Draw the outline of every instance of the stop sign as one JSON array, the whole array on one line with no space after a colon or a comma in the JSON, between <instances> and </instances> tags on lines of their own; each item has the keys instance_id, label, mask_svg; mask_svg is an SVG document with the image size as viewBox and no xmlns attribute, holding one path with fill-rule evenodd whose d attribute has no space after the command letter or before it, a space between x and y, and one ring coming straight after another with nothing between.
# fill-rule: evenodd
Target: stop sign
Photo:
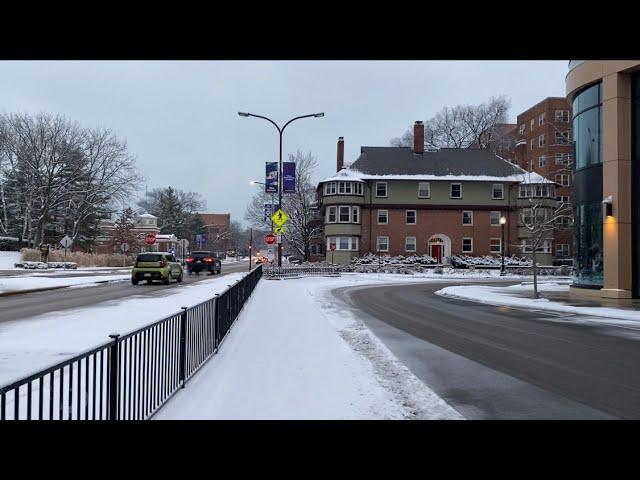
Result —
<instances>
[{"instance_id":1,"label":"stop sign","mask_svg":"<svg viewBox=\"0 0 640 480\"><path fill-rule=\"evenodd\" d=\"M276 241L276 237L274 234L270 233L266 235L265 236L265 243L269 245L271 245L275 243Z\"/></svg>"},{"instance_id":2,"label":"stop sign","mask_svg":"<svg viewBox=\"0 0 640 480\"><path fill-rule=\"evenodd\" d=\"M336 249L336 244L334 243L330 243L330 249L331 251L335 251Z\"/></svg>"},{"instance_id":3,"label":"stop sign","mask_svg":"<svg viewBox=\"0 0 640 480\"><path fill-rule=\"evenodd\" d=\"M145 243L148 245L152 245L156 242L156 238L155 234L151 233L149 233L145 235Z\"/></svg>"}]
</instances>

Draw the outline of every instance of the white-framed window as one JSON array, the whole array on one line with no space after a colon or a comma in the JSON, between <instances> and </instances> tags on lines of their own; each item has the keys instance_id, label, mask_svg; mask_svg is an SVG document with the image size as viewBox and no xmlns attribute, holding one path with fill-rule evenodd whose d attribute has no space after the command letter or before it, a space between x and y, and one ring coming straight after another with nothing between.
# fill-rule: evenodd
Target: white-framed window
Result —
<instances>
[{"instance_id":1,"label":"white-framed window","mask_svg":"<svg viewBox=\"0 0 640 480\"><path fill-rule=\"evenodd\" d=\"M530 142L530 149L533 150L534 150L534 139L531 139Z\"/></svg>"},{"instance_id":2,"label":"white-framed window","mask_svg":"<svg viewBox=\"0 0 640 480\"><path fill-rule=\"evenodd\" d=\"M376 197L387 197L387 182L376 182Z\"/></svg>"},{"instance_id":3,"label":"white-framed window","mask_svg":"<svg viewBox=\"0 0 640 480\"><path fill-rule=\"evenodd\" d=\"M555 164L558 165L571 165L571 154L569 153L557 153L555 156Z\"/></svg>"},{"instance_id":4,"label":"white-framed window","mask_svg":"<svg viewBox=\"0 0 640 480\"><path fill-rule=\"evenodd\" d=\"M532 209L530 208L524 208L521 213L521 215L522 223L526 225L531 225L533 220L532 213Z\"/></svg>"},{"instance_id":5,"label":"white-framed window","mask_svg":"<svg viewBox=\"0 0 640 480\"><path fill-rule=\"evenodd\" d=\"M326 223L336 223L337 221L337 207L335 206L331 206L327 207L327 214Z\"/></svg>"},{"instance_id":6,"label":"white-framed window","mask_svg":"<svg viewBox=\"0 0 640 480\"><path fill-rule=\"evenodd\" d=\"M556 183L562 186L570 186L570 175L568 174L556 174L555 179L555 183Z\"/></svg>"},{"instance_id":7,"label":"white-framed window","mask_svg":"<svg viewBox=\"0 0 640 480\"><path fill-rule=\"evenodd\" d=\"M535 119L531 119L530 122L530 130L533 131L534 129L535 123Z\"/></svg>"},{"instance_id":8,"label":"white-framed window","mask_svg":"<svg viewBox=\"0 0 640 480\"><path fill-rule=\"evenodd\" d=\"M326 249L327 253L331 251L331 244L335 244L336 250L351 251L357 251L359 246L359 237L353 237L341 236L339 237L327 237Z\"/></svg>"},{"instance_id":9,"label":"white-framed window","mask_svg":"<svg viewBox=\"0 0 640 480\"><path fill-rule=\"evenodd\" d=\"M324 194L327 195L333 195L337 193L336 186L336 182L330 182L324 184Z\"/></svg>"},{"instance_id":10,"label":"white-framed window","mask_svg":"<svg viewBox=\"0 0 640 480\"><path fill-rule=\"evenodd\" d=\"M338 193L341 194L349 194L349 196L352 192L352 183L350 182L339 182L338 189Z\"/></svg>"},{"instance_id":11,"label":"white-framed window","mask_svg":"<svg viewBox=\"0 0 640 480\"><path fill-rule=\"evenodd\" d=\"M356 224L360 223L359 222L360 215L359 217L360 210L360 207L358 206L353 206L352 209L352 223Z\"/></svg>"},{"instance_id":12,"label":"white-framed window","mask_svg":"<svg viewBox=\"0 0 640 480\"><path fill-rule=\"evenodd\" d=\"M571 135L570 131L557 132L556 130L555 135L555 143L558 144L564 145L569 144L571 139Z\"/></svg>"},{"instance_id":13,"label":"white-framed window","mask_svg":"<svg viewBox=\"0 0 640 480\"><path fill-rule=\"evenodd\" d=\"M380 225L384 225L388 224L388 210L384 209L378 209L377 214L377 223Z\"/></svg>"},{"instance_id":14,"label":"white-framed window","mask_svg":"<svg viewBox=\"0 0 640 480\"><path fill-rule=\"evenodd\" d=\"M562 204L570 204L570 196L556 196L556 201Z\"/></svg>"},{"instance_id":15,"label":"white-framed window","mask_svg":"<svg viewBox=\"0 0 640 480\"><path fill-rule=\"evenodd\" d=\"M358 182L355 182L354 185L354 193L357 195L363 195L363 184Z\"/></svg>"},{"instance_id":16,"label":"white-framed window","mask_svg":"<svg viewBox=\"0 0 640 480\"><path fill-rule=\"evenodd\" d=\"M504 185L502 184L493 184L492 189L492 199L504 199Z\"/></svg>"},{"instance_id":17,"label":"white-framed window","mask_svg":"<svg viewBox=\"0 0 640 480\"><path fill-rule=\"evenodd\" d=\"M541 147L545 146L546 145L546 141L545 134L543 134L538 137L538 146Z\"/></svg>"},{"instance_id":18,"label":"white-framed window","mask_svg":"<svg viewBox=\"0 0 640 480\"><path fill-rule=\"evenodd\" d=\"M539 167L541 168L545 166L546 166L546 156L540 156L539 159Z\"/></svg>"},{"instance_id":19,"label":"white-framed window","mask_svg":"<svg viewBox=\"0 0 640 480\"><path fill-rule=\"evenodd\" d=\"M415 225L417 221L417 211L415 210L406 210L405 213L405 223L409 225Z\"/></svg>"},{"instance_id":20,"label":"white-framed window","mask_svg":"<svg viewBox=\"0 0 640 480\"><path fill-rule=\"evenodd\" d=\"M561 257L565 257L569 256L569 244L556 244L556 256Z\"/></svg>"},{"instance_id":21,"label":"white-framed window","mask_svg":"<svg viewBox=\"0 0 640 480\"><path fill-rule=\"evenodd\" d=\"M551 253L551 240L544 240L541 245L536 248L536 252L541 253ZM521 248L523 253L532 253L533 249L532 245L528 243L524 238L521 243Z\"/></svg>"},{"instance_id":22,"label":"white-framed window","mask_svg":"<svg viewBox=\"0 0 640 480\"><path fill-rule=\"evenodd\" d=\"M567 110L556 110L555 113L555 121L558 122L569 122L569 111Z\"/></svg>"},{"instance_id":23,"label":"white-framed window","mask_svg":"<svg viewBox=\"0 0 640 480\"><path fill-rule=\"evenodd\" d=\"M524 253L532 253L533 249L532 249L531 245L530 245L525 242L527 241L523 239L521 243L521 251Z\"/></svg>"},{"instance_id":24,"label":"white-framed window","mask_svg":"<svg viewBox=\"0 0 640 480\"><path fill-rule=\"evenodd\" d=\"M451 183L450 186L450 198L462 198L462 184L460 183Z\"/></svg>"},{"instance_id":25,"label":"white-framed window","mask_svg":"<svg viewBox=\"0 0 640 480\"><path fill-rule=\"evenodd\" d=\"M539 114L538 119L538 125L540 126L544 124L546 115L546 112L542 112L544 113Z\"/></svg>"},{"instance_id":26,"label":"white-framed window","mask_svg":"<svg viewBox=\"0 0 640 480\"><path fill-rule=\"evenodd\" d=\"M376 243L378 252L388 252L389 250L389 237L387 236L377 236Z\"/></svg>"},{"instance_id":27,"label":"white-framed window","mask_svg":"<svg viewBox=\"0 0 640 480\"><path fill-rule=\"evenodd\" d=\"M466 237L462 239L462 249L463 253L472 253L473 251L473 239L469 237Z\"/></svg>"},{"instance_id":28,"label":"white-framed window","mask_svg":"<svg viewBox=\"0 0 640 480\"><path fill-rule=\"evenodd\" d=\"M500 226L500 222L501 212L499 211L491 211L490 214L490 225L493 226Z\"/></svg>"},{"instance_id":29,"label":"white-framed window","mask_svg":"<svg viewBox=\"0 0 640 480\"><path fill-rule=\"evenodd\" d=\"M341 223L350 223L351 219L350 213L351 207L349 206L339 206L338 209L338 222Z\"/></svg>"},{"instance_id":30,"label":"white-framed window","mask_svg":"<svg viewBox=\"0 0 640 480\"><path fill-rule=\"evenodd\" d=\"M490 238L490 253L496 253L500 254L502 251L502 245L501 238Z\"/></svg>"},{"instance_id":31,"label":"white-framed window","mask_svg":"<svg viewBox=\"0 0 640 480\"><path fill-rule=\"evenodd\" d=\"M405 238L405 251L408 252L416 252L416 237L414 236L408 236L406 237Z\"/></svg>"},{"instance_id":32,"label":"white-framed window","mask_svg":"<svg viewBox=\"0 0 640 480\"><path fill-rule=\"evenodd\" d=\"M418 185L418 197L421 198L430 198L430 183L428 182L419 182Z\"/></svg>"},{"instance_id":33,"label":"white-framed window","mask_svg":"<svg viewBox=\"0 0 640 480\"><path fill-rule=\"evenodd\" d=\"M462 210L462 224L465 225L473 225L473 211L464 210L463 212Z\"/></svg>"},{"instance_id":34,"label":"white-framed window","mask_svg":"<svg viewBox=\"0 0 640 480\"><path fill-rule=\"evenodd\" d=\"M519 133L522 137L525 133L526 127L526 124L521 124L519 128Z\"/></svg>"}]
</instances>

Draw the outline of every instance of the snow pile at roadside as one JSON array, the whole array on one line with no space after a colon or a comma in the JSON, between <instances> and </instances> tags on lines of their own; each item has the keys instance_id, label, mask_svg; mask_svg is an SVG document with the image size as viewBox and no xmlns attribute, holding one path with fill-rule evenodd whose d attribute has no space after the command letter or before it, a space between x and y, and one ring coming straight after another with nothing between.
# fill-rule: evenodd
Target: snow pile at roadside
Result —
<instances>
[{"instance_id":1,"label":"snow pile at roadside","mask_svg":"<svg viewBox=\"0 0 640 480\"><path fill-rule=\"evenodd\" d=\"M337 307L331 289L356 283L368 284L389 283L389 276L383 276L384 283L375 275L346 275L340 278L315 277L292 280L262 280L217 354L157 415L157 419L459 419L460 415L418 379L352 314ZM409 281L406 276L395 276L398 282Z\"/></svg>"},{"instance_id":2,"label":"snow pile at roadside","mask_svg":"<svg viewBox=\"0 0 640 480\"><path fill-rule=\"evenodd\" d=\"M21 256L20 252L8 251L0 251L0 270L10 270L14 269L14 264L20 262Z\"/></svg>"},{"instance_id":3,"label":"snow pile at roadside","mask_svg":"<svg viewBox=\"0 0 640 480\"><path fill-rule=\"evenodd\" d=\"M522 297L523 292L532 295L533 289L531 282L508 287L473 285L454 286L446 287L434 293L440 295L465 300L501 306L524 308L590 316L593 321L599 321L624 325L637 325L640 320L640 311L603 307L585 307L569 305L544 298L537 299ZM539 283L539 292L569 292L569 282Z\"/></svg>"},{"instance_id":4,"label":"snow pile at roadside","mask_svg":"<svg viewBox=\"0 0 640 480\"><path fill-rule=\"evenodd\" d=\"M130 274L120 274L118 275L84 276L74 277L63 277L59 278L53 277L45 277L32 275L4 277L0 277L0 294L2 294L46 288L65 287L92 284L114 281L130 280Z\"/></svg>"},{"instance_id":5,"label":"snow pile at roadside","mask_svg":"<svg viewBox=\"0 0 640 480\"><path fill-rule=\"evenodd\" d=\"M178 312L182 306L191 306L211 298L245 276L246 272L237 272L210 280L205 280L178 288L161 290L159 295L141 298L129 297L125 300L104 302L95 307L65 310L26 319L4 322L0 322L0 384L5 384L12 380L60 362L81 352L109 341L108 334L115 332L125 334ZM102 280L106 277L94 277Z\"/></svg>"}]
</instances>

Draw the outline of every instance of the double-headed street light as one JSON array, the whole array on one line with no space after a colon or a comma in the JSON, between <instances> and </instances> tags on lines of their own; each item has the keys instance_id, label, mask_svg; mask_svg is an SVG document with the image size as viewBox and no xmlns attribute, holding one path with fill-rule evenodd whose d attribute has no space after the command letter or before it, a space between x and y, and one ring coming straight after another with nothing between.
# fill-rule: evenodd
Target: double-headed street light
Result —
<instances>
[{"instance_id":1,"label":"double-headed street light","mask_svg":"<svg viewBox=\"0 0 640 480\"><path fill-rule=\"evenodd\" d=\"M319 118L324 116L324 113L322 112L295 117L285 123L283 127L280 126L268 117L254 114L247 112L238 112L238 115L244 117L254 117L263 119L274 125L278 131L279 135L279 159L278 182L278 204L281 209L282 202L282 193L283 188L282 179L282 136L285 129L289 124L297 120L310 117ZM282 245L280 241L278 244L278 266L282 266Z\"/></svg>"},{"instance_id":2,"label":"double-headed street light","mask_svg":"<svg viewBox=\"0 0 640 480\"><path fill-rule=\"evenodd\" d=\"M499 222L501 226L502 233L501 248L501 256L502 254L501 263L501 271L500 275L503 276L505 275L505 266L504 262L505 252L505 225L507 221L506 217L502 216L501 216L499 220Z\"/></svg>"}]
</instances>

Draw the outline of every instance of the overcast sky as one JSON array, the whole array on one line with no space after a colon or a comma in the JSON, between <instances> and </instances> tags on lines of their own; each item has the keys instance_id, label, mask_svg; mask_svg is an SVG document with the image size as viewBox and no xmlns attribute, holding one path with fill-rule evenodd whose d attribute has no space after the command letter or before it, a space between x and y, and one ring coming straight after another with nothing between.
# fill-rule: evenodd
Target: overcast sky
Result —
<instances>
[{"instance_id":1,"label":"overcast sky","mask_svg":"<svg viewBox=\"0 0 640 480\"><path fill-rule=\"evenodd\" d=\"M281 125L294 116L324 111L326 117L299 120L288 127L284 135L284 156L299 149L314 152L320 165L315 177L317 181L335 171L337 137L345 136L345 163L355 161L361 146L387 146L392 137L400 136L415 120L426 120L445 106L480 103L503 93L512 101L511 118L548 96L564 96L564 79L567 72L567 61L168 61L0 61L0 110L7 112L47 112L63 114L85 126L105 126L126 140L149 189L168 186L202 193L210 212L231 213L231 219L243 221L246 205L257 187L248 184L251 179L264 180L264 162L278 160L278 138L276 128L262 119L238 117L237 111L246 111L270 117Z\"/></svg>"}]
</instances>

